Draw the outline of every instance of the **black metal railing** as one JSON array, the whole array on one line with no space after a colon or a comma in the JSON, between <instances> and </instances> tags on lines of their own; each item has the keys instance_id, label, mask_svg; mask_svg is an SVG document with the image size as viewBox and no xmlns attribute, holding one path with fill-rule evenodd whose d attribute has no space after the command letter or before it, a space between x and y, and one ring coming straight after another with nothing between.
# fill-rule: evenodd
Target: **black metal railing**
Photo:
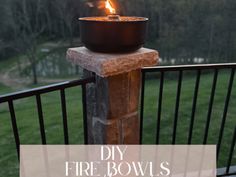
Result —
<instances>
[{"instance_id":1,"label":"black metal railing","mask_svg":"<svg viewBox=\"0 0 236 177\"><path fill-rule=\"evenodd\" d=\"M145 134L143 126L145 118L144 115L144 111L146 104L144 103L145 97L145 91L147 78L147 74L153 73L157 73L159 75L155 75L159 83L159 91L157 100L158 108L157 106L156 127L156 136L155 140L156 144L160 144L160 135L162 115L163 103L163 91L165 76L173 71L178 73L177 78L177 86L174 111L172 132L171 135L171 143L176 145L177 128L179 121L179 116L180 98L183 93L181 91L183 84L183 76L184 72L196 72L196 77L194 89L193 93L192 104L189 127L188 130L188 137L186 141L187 144L192 144L192 140L195 120L195 114L197 109L197 105L200 82L203 71L209 70L214 72L213 81L212 83L210 97L206 121L204 129L204 135L202 141L198 144L207 144L208 140L210 124L212 119L212 114L214 99L216 93L216 89L219 71L225 69L230 71L229 81L225 100L223 113L221 121L220 129L218 133L217 148L217 160L221 150L223 133L224 133L228 110L229 104L231 97L232 92L235 73L236 63L230 63L226 64L212 64L190 65L168 66L146 67L142 69L142 81L141 102L140 117L141 121L140 128L140 138L141 136L140 144L142 144L144 139L143 136L143 130ZM236 139L236 125L232 125L234 126L232 141L228 143L230 147L228 161L225 168L218 173L218 176L223 176L236 175L236 171L232 171L231 167L232 165L232 159L235 153L234 151L235 147Z\"/></svg>"},{"instance_id":2,"label":"black metal railing","mask_svg":"<svg viewBox=\"0 0 236 177\"><path fill-rule=\"evenodd\" d=\"M148 106L144 103L145 91L147 80L146 76L151 73L158 73L157 77L159 82L159 89L157 101L158 105L157 110L157 114L155 134L155 143L160 144L161 139L160 132L162 128L161 124L163 115L162 108L163 110L163 100L165 95L163 94L164 90L165 80L169 72L177 72L177 83L175 103L173 120L173 124L171 130L171 144L176 144L177 140L179 120L179 113L181 96L185 93L182 93L183 81L185 72L191 71L196 73L196 78L193 93L190 118L188 129L188 136L185 144L193 144L193 132L196 121L197 104L200 90L200 84L202 80L203 72L207 71L212 72L213 70L213 77L208 106L206 119L204 123L204 131L202 140L199 144L208 144L209 131L212 119L212 113L216 92L217 83L219 75L219 71L225 69L230 71L229 80L226 93L222 117L219 131L217 135L217 158L222 150L222 140L224 132L227 127L225 125L227 120L227 116L230 100L232 100L232 95L234 87L234 82L236 63L229 63L227 64L215 64L193 65L169 66L146 67L142 69L142 81L141 102L140 117L141 121L140 126L140 135L141 139L140 143L142 144L144 130L143 125L145 119L144 114L144 109ZM36 102L41 140L41 144L47 144L43 111L41 97L42 95L50 92L59 91L60 93L61 108L63 121L64 144L69 144L69 139L67 117L67 110L65 90L72 87L81 86L82 90L83 115L84 139L84 144L88 143L87 124L86 89L86 85L95 81L95 77L90 77L90 78L79 80L60 83L16 93L0 96L0 103L8 103L9 111L11 118L11 123L15 141L17 153L19 159L19 149L20 141L14 105L15 100L31 97L35 97ZM227 164L225 164L225 168L218 173L218 176L236 175L236 171L233 171L232 166L236 164L232 164L235 153L236 135L236 125L234 125L234 132L232 137L229 136L230 142L228 142L229 150L227 160Z\"/></svg>"},{"instance_id":3,"label":"black metal railing","mask_svg":"<svg viewBox=\"0 0 236 177\"><path fill-rule=\"evenodd\" d=\"M45 132L44 119L41 99L41 95L47 93L56 91L60 91L61 107L63 122L64 142L65 144L69 144L68 124L67 123L67 111L66 102L65 89L77 86L81 86L82 88L82 94L83 116L84 138L84 144L88 144L87 135L87 121L86 92L86 84L94 82L95 78L94 77L90 77L90 78L79 80L63 82L64 83L55 84L25 91L15 93L6 95L0 96L0 104L3 103L8 103L9 111L10 112L12 128L14 136L16 147L18 158L19 160L19 151L20 141L18 128L16 118L15 110L14 105L14 101L19 99L31 97L35 97L36 99L36 103L37 107L40 131L41 137L41 141L43 145L47 144L47 142Z\"/></svg>"}]
</instances>

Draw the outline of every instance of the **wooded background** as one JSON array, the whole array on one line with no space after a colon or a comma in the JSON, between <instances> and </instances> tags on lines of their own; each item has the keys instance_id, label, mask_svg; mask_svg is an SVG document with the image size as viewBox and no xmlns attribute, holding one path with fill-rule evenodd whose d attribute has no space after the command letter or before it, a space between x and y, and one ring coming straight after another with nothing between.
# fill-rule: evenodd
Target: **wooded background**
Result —
<instances>
[{"instance_id":1,"label":"wooded background","mask_svg":"<svg viewBox=\"0 0 236 177\"><path fill-rule=\"evenodd\" d=\"M190 62L196 57L206 59L206 62L225 62L234 61L236 56L236 0L118 0L113 0L119 13L123 15L140 16L148 17L150 19L147 37L147 42L146 46L157 49L160 53L162 58L168 60L175 58L180 58ZM6 60L10 57L20 54L26 55L30 62L34 72L35 69L35 62L37 57L37 46L42 43L55 40L68 40L71 46L75 46L80 45L73 40L79 38L79 25L78 18L86 16L105 15L106 11L102 8L97 8L105 1L79 0L0 0L0 60Z\"/></svg>"},{"instance_id":2,"label":"wooded background","mask_svg":"<svg viewBox=\"0 0 236 177\"><path fill-rule=\"evenodd\" d=\"M150 43L162 53L162 56L167 58L176 57L190 58L198 56L208 58L230 60L236 57L236 0L119 0L119 5L123 15L135 15L148 17L150 19L148 37L148 42ZM94 7L88 6L89 1L81 0L9 0L0 0L0 49L1 59L5 59L14 53L13 50L22 52L28 50L33 50L34 45L45 40L49 40L57 38L68 38L72 42L74 37L79 36L78 17L104 14L104 9L98 10L94 1Z\"/></svg>"}]
</instances>

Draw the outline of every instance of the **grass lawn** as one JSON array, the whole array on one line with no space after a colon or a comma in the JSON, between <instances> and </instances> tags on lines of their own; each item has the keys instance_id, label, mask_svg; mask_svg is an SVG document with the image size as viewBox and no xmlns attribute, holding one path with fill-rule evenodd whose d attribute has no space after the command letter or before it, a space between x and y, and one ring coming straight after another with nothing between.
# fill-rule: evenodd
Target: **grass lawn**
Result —
<instances>
[{"instance_id":1,"label":"grass lawn","mask_svg":"<svg viewBox=\"0 0 236 177\"><path fill-rule=\"evenodd\" d=\"M10 88L0 83L0 95L6 94L12 91Z\"/></svg>"},{"instance_id":2,"label":"grass lawn","mask_svg":"<svg viewBox=\"0 0 236 177\"><path fill-rule=\"evenodd\" d=\"M170 144L172 139L173 124L175 107L177 84L177 73L173 72L164 82L164 91L163 95L160 137L160 144ZM180 101L178 125L177 128L176 144L187 144L192 107L192 101L195 83L196 78L190 73L185 73L183 79L181 96ZM201 77L195 117L195 123L193 129L193 137L192 144L202 144L204 135L205 125L207 117L208 108L213 78L213 74L206 73ZM158 105L157 103L159 91L159 80L148 80L145 93L144 126L144 143L151 144L155 143L156 124L157 116L157 109ZM208 144L217 144L224 107L226 94L228 89L228 85L230 73L222 70L219 74L213 107L208 139ZM219 159L218 167L226 166L234 129L236 125L236 78L234 82L225 128ZM233 164L236 164L236 152L234 152Z\"/></svg>"},{"instance_id":3,"label":"grass lawn","mask_svg":"<svg viewBox=\"0 0 236 177\"><path fill-rule=\"evenodd\" d=\"M0 108L0 176L15 177L18 175L17 170L17 160L14 142L7 105L1 103ZM32 97L15 102L16 114L20 137L22 144L40 144L40 135L35 98ZM42 96L43 108L45 122L47 141L48 144L63 144L63 131L59 92L53 92ZM164 86L163 105L161 121L161 144L170 144L173 124L177 82L175 77L176 73L172 73L165 81ZM83 144L82 112L81 101L81 91L80 86L66 90L69 128L70 144ZM144 144L152 144L155 142L157 102L159 87L159 83L158 79L147 80L145 98L144 135ZM184 75L179 114L179 120L177 130L177 144L186 144L190 119L193 93L195 80L189 73ZM193 131L193 144L202 144L203 135L211 89L213 75L205 73L201 78L200 89L198 100L195 123ZM215 144L218 137L221 121L229 77L229 72L224 71L220 73L216 91L216 95L213 107L212 118L209 131L209 136L208 140L209 144ZM236 124L236 86L234 81L234 84L225 129L220 158L219 166L225 166L234 128ZM4 86L0 86L0 91L4 90ZM236 164L236 157L235 154L233 163Z\"/></svg>"}]
</instances>

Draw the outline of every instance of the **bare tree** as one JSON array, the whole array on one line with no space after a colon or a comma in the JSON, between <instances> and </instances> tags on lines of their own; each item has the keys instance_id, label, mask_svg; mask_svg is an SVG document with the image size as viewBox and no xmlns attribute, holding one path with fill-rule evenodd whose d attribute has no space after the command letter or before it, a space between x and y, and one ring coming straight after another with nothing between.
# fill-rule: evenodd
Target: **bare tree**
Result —
<instances>
[{"instance_id":1,"label":"bare tree","mask_svg":"<svg viewBox=\"0 0 236 177\"><path fill-rule=\"evenodd\" d=\"M25 52L25 53L30 64L33 76L33 83L36 84L38 83L37 71L36 67L37 61L37 49L39 37L43 32L45 28L44 23L42 23L42 21L44 17L43 7L41 5L41 0L22 0L20 1L12 0L16 2L14 2L11 9L12 11L12 16L14 20L14 35L15 49L19 52Z\"/></svg>"}]
</instances>

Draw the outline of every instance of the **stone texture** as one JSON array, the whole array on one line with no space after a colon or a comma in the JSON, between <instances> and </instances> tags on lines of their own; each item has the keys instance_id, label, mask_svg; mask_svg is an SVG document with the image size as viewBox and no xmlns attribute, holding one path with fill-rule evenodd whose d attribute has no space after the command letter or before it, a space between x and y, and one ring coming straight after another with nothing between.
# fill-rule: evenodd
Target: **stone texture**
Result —
<instances>
[{"instance_id":1,"label":"stone texture","mask_svg":"<svg viewBox=\"0 0 236 177\"><path fill-rule=\"evenodd\" d=\"M157 65L158 63L158 58L159 56L157 51L151 49L143 48L142 48L135 52L122 54L113 54L99 53L93 52L89 50L84 47L79 47L77 48L72 48L68 49L67 54L67 59L71 62L75 64L80 66L85 69L96 73L98 75L102 77L106 77L120 74L134 70L139 69L142 67L149 66Z\"/></svg>"},{"instance_id":2,"label":"stone texture","mask_svg":"<svg viewBox=\"0 0 236 177\"><path fill-rule=\"evenodd\" d=\"M67 50L67 59L73 63L78 65L84 68L84 77L89 77L95 74L96 79L95 83L89 84L87 86L87 100L88 144L139 144L139 115L138 110L140 94L141 80L141 67L148 66L152 66L158 64L158 52L154 50L143 48L135 52L126 54L109 54L97 53L90 51L83 47L73 48Z\"/></svg>"},{"instance_id":3,"label":"stone texture","mask_svg":"<svg viewBox=\"0 0 236 177\"><path fill-rule=\"evenodd\" d=\"M139 123L139 116L138 112L139 111L135 112L128 117L126 119L122 120L122 134L126 136L122 136L122 144L138 144L139 142L139 132L140 128Z\"/></svg>"},{"instance_id":4,"label":"stone texture","mask_svg":"<svg viewBox=\"0 0 236 177\"><path fill-rule=\"evenodd\" d=\"M139 69L131 72L104 78L96 75L96 81L94 85L88 85L87 88L88 126L89 144L124 144L122 143L131 144L138 144L139 140L139 121L138 110L140 90L141 70ZM85 71L87 77L88 75L89 71Z\"/></svg>"}]
</instances>

